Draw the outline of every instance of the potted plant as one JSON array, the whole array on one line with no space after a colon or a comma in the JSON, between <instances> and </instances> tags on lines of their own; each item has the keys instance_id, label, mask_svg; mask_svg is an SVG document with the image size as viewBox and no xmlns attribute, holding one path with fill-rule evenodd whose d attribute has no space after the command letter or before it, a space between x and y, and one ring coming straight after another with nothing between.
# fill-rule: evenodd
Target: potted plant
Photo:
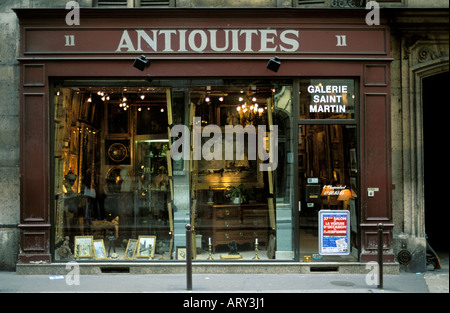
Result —
<instances>
[{"instance_id":1,"label":"potted plant","mask_svg":"<svg viewBox=\"0 0 450 313\"><path fill-rule=\"evenodd\" d=\"M249 189L245 188L242 184L238 186L237 187L233 186L228 187L226 193L226 197L230 199L233 203L237 204L246 203L249 199L250 193Z\"/></svg>"}]
</instances>

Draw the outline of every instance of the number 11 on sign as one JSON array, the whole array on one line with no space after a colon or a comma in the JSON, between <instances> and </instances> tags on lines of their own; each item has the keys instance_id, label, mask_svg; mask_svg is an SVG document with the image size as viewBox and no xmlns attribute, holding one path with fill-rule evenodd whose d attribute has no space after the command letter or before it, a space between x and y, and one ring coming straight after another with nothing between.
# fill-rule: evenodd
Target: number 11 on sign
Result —
<instances>
[{"instance_id":1,"label":"number 11 on sign","mask_svg":"<svg viewBox=\"0 0 450 313\"><path fill-rule=\"evenodd\" d=\"M65 35L65 46L75 46L75 36L73 35Z\"/></svg>"},{"instance_id":2,"label":"number 11 on sign","mask_svg":"<svg viewBox=\"0 0 450 313\"><path fill-rule=\"evenodd\" d=\"M337 41L336 46L347 46L346 37L346 35L336 35L336 37Z\"/></svg>"}]
</instances>

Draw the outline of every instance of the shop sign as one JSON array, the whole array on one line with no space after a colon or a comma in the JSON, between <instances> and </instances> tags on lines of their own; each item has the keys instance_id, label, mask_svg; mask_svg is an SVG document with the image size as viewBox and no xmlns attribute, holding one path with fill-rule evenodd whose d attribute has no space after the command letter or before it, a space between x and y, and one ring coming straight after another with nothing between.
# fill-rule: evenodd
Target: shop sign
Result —
<instances>
[{"instance_id":1,"label":"shop sign","mask_svg":"<svg viewBox=\"0 0 450 313\"><path fill-rule=\"evenodd\" d=\"M369 29L354 27L337 28L322 27L309 27L287 28L281 27L259 28L233 28L221 27L207 28L145 27L141 28L113 27L77 27L25 27L25 35L24 54L133 54L140 53L162 55L187 54L196 54L201 56L223 54L239 54L243 55L260 54L298 55L303 54L355 54L359 55L368 54L386 55L387 51L385 43L386 39L386 29Z\"/></svg>"},{"instance_id":2,"label":"shop sign","mask_svg":"<svg viewBox=\"0 0 450 313\"><path fill-rule=\"evenodd\" d=\"M346 185L342 186L343 185L338 186L326 185L324 185L321 195L324 196L336 196L343 195L346 188Z\"/></svg>"},{"instance_id":3,"label":"shop sign","mask_svg":"<svg viewBox=\"0 0 450 313\"><path fill-rule=\"evenodd\" d=\"M319 253L322 255L348 255L350 252L350 212L346 210L321 210L319 213Z\"/></svg>"},{"instance_id":4,"label":"shop sign","mask_svg":"<svg viewBox=\"0 0 450 313\"><path fill-rule=\"evenodd\" d=\"M309 105L309 113L346 113L346 106L348 103L348 87L345 85L326 85L326 86L321 83L317 85L312 85L308 86L307 90L309 94L310 93L313 103Z\"/></svg>"},{"instance_id":5,"label":"shop sign","mask_svg":"<svg viewBox=\"0 0 450 313\"><path fill-rule=\"evenodd\" d=\"M193 52L203 53L244 52L254 53L269 52L295 52L300 48L299 37L299 30L286 29L282 30L272 29L204 29L174 29L150 30L139 29L132 31L124 30L118 45L116 52L144 52L144 50L150 52L176 52L180 53ZM164 42L164 45L159 45L158 42Z\"/></svg>"}]
</instances>

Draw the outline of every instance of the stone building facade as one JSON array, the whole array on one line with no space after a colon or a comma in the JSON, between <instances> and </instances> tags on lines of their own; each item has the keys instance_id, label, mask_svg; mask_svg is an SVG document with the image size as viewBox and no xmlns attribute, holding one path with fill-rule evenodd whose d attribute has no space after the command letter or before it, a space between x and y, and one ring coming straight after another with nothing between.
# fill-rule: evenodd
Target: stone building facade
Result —
<instances>
[{"instance_id":1,"label":"stone building facade","mask_svg":"<svg viewBox=\"0 0 450 313\"><path fill-rule=\"evenodd\" d=\"M393 227L391 252L407 270L417 271L426 269L427 233L432 245L442 247L442 238L446 238L445 225L446 214L445 201L436 199L446 191L439 191L438 186L445 186L445 159L437 157L445 152L442 147L430 148L432 139L438 136L445 137L445 122L438 117L444 115L446 102L445 85L436 91L426 85L448 82L449 58L448 1L442 0L427 1L413 0L384 0L378 2L390 28L390 48L391 62L388 80L391 86L390 103L390 158L392 182L391 210ZM21 73L18 59L21 43L19 20L13 9L65 8L67 1L61 0L5 0L0 5L0 91L1 95L0 102L0 270L15 270L21 251L21 164L22 160L20 139L21 121L20 95ZM78 0L80 8L156 8L204 8L221 10L225 8L258 9L267 8L291 10L318 9L314 14L319 14L320 10L365 10L365 1L337 0L317 0L312 1L294 0L226 0L222 1L208 0L179 0L157 1L131 0L118 1ZM428 178L440 169L443 174L433 179ZM436 186L435 193L426 189L431 185ZM437 107L431 111L424 106ZM426 87L432 90L425 92Z\"/></svg>"}]
</instances>

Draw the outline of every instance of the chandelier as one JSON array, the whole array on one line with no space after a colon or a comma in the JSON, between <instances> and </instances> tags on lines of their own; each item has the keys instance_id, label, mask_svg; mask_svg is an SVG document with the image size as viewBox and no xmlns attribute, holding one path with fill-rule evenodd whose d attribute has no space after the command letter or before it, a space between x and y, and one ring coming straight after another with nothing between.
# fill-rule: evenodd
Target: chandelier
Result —
<instances>
[{"instance_id":1,"label":"chandelier","mask_svg":"<svg viewBox=\"0 0 450 313\"><path fill-rule=\"evenodd\" d=\"M239 115L240 124L244 127L248 125L258 125L262 123L263 114L265 109L259 105L258 106L257 99L254 97L240 105L238 105L236 109ZM241 96L239 99L240 103L244 100Z\"/></svg>"}]
</instances>

